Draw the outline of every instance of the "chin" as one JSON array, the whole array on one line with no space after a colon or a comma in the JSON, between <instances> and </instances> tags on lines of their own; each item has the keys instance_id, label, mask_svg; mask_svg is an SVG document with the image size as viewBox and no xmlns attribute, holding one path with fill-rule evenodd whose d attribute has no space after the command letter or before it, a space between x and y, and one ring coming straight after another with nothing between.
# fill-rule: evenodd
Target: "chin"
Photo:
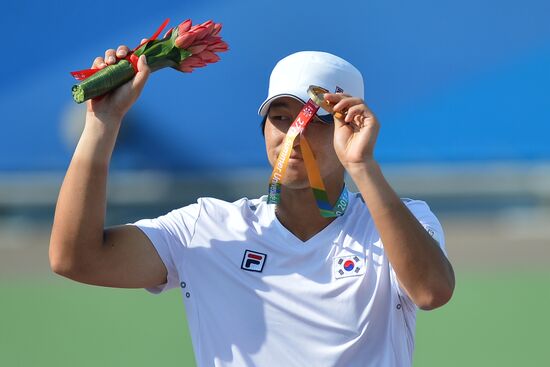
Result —
<instances>
[{"instance_id":1,"label":"chin","mask_svg":"<svg viewBox=\"0 0 550 367\"><path fill-rule=\"evenodd\" d=\"M285 186L291 189L300 189L309 188L309 181L306 169L303 160L299 159L289 159L288 163L282 183ZM271 162L273 168L273 163Z\"/></svg>"},{"instance_id":2,"label":"chin","mask_svg":"<svg viewBox=\"0 0 550 367\"><path fill-rule=\"evenodd\" d=\"M305 189L310 187L309 181L307 175L303 176L286 175L284 179L283 180L283 186L284 186L290 189Z\"/></svg>"}]
</instances>

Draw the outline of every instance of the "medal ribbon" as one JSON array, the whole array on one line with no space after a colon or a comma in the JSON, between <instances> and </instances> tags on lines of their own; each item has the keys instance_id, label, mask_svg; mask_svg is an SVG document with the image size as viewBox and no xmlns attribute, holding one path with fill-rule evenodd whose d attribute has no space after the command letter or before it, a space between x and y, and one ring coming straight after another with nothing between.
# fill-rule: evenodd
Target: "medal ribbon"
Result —
<instances>
[{"instance_id":1,"label":"medal ribbon","mask_svg":"<svg viewBox=\"0 0 550 367\"><path fill-rule=\"evenodd\" d=\"M276 204L280 202L281 182L285 174L289 159L292 152L293 144L296 137L301 134L307 125L313 118L319 107L310 99L304 106L296 118L291 125L285 137L282 148L278 156L270 179L267 204Z\"/></svg>"},{"instance_id":2,"label":"medal ribbon","mask_svg":"<svg viewBox=\"0 0 550 367\"><path fill-rule=\"evenodd\" d=\"M278 156L270 179L267 204L276 204L280 202L280 197L282 182L288 163L296 137L300 134L300 146L309 181L318 207L322 217L334 217L343 215L348 205L349 201L348 194L345 185L334 207L331 206L313 153L303 133L306 127L313 118L319 107L310 99L304 106L290 127L284 139L282 148Z\"/></svg>"},{"instance_id":3,"label":"medal ribbon","mask_svg":"<svg viewBox=\"0 0 550 367\"><path fill-rule=\"evenodd\" d=\"M303 134L300 139L300 145L302 154L311 188L320 211L321 216L326 218L335 217L343 215L348 206L349 200L348 193L345 184L336 203L333 208L330 204L327 193L318 168L315 158L307 140Z\"/></svg>"}]
</instances>

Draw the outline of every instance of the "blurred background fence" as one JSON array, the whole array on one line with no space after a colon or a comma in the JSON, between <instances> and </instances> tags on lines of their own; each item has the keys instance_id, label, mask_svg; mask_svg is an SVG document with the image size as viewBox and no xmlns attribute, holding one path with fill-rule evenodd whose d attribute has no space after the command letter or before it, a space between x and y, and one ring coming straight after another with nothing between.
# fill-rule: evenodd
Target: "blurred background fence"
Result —
<instances>
[{"instance_id":1,"label":"blurred background fence","mask_svg":"<svg viewBox=\"0 0 550 367\"><path fill-rule=\"evenodd\" d=\"M348 59L364 73L366 100L383 124L376 153L385 173L399 195L426 200L445 225L448 251L457 271L457 293L447 308L419 315L415 366L545 365L550 281L550 2L543 0L513 1L411 2L355 1L336 4L325 0L310 2L206 1L153 4L149 2L109 1L81 2L32 0L7 3L0 15L4 51L0 69L0 366L193 364L181 303L174 294L156 298L134 291L108 290L72 284L50 274L47 262L48 236L59 186L83 126L85 107L72 102L70 71L87 68L95 56L122 43L132 46L152 33L167 16L173 26L189 17L198 23L210 19L224 24L222 34L232 49L218 63L185 75L166 69L153 75L136 105L126 117L113 159L109 187L108 225L154 216L195 201L200 195L232 199L264 195L269 172L256 110L266 95L269 73L278 59L298 50L326 50ZM164 350L162 358L150 351Z\"/></svg>"}]
</instances>

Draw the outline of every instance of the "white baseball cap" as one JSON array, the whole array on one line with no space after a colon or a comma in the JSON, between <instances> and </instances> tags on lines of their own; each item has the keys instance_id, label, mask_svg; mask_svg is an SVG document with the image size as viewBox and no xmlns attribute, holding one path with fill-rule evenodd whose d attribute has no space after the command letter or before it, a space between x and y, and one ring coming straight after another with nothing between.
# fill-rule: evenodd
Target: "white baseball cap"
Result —
<instances>
[{"instance_id":1,"label":"white baseball cap","mask_svg":"<svg viewBox=\"0 0 550 367\"><path fill-rule=\"evenodd\" d=\"M304 103L309 99L307 91L310 85L316 85L324 88L332 92L341 92L364 99L364 88L362 76L358 69L344 59L329 53L316 51L302 51L287 56L278 62L271 73L267 98L260 107L258 112L261 117L266 115L272 102L276 99L282 97L291 97ZM331 121L329 112L319 108L317 115L325 121Z\"/></svg>"}]
</instances>

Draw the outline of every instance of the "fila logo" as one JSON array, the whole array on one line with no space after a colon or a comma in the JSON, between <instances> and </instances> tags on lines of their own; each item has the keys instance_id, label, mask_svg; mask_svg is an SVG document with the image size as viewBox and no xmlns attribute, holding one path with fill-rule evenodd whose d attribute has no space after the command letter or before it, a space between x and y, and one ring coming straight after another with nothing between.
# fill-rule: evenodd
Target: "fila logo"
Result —
<instances>
[{"instance_id":1,"label":"fila logo","mask_svg":"<svg viewBox=\"0 0 550 367\"><path fill-rule=\"evenodd\" d=\"M267 255L265 254L249 250L246 250L242 262L241 269L249 271L262 272L265 262Z\"/></svg>"}]
</instances>

